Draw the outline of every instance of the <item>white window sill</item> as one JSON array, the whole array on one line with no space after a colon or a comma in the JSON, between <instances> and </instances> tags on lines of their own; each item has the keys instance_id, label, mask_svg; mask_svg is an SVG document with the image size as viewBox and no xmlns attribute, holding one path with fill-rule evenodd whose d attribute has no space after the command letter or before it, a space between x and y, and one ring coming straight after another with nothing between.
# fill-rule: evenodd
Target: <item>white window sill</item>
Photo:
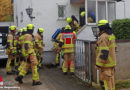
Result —
<instances>
[{"instance_id":1,"label":"white window sill","mask_svg":"<svg viewBox=\"0 0 130 90\"><path fill-rule=\"evenodd\" d=\"M98 25L95 23L87 23L87 25L92 26Z\"/></svg>"},{"instance_id":2,"label":"white window sill","mask_svg":"<svg viewBox=\"0 0 130 90\"><path fill-rule=\"evenodd\" d=\"M59 21L66 20L66 17L62 17L64 18L58 18L57 20Z\"/></svg>"}]
</instances>

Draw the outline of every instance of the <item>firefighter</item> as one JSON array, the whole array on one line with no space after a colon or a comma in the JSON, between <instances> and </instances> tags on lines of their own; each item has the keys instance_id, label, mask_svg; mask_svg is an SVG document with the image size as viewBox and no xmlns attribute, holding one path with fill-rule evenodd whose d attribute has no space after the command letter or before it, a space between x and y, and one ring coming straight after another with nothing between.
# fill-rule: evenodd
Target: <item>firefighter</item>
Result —
<instances>
[{"instance_id":1,"label":"firefighter","mask_svg":"<svg viewBox=\"0 0 130 90\"><path fill-rule=\"evenodd\" d=\"M115 90L114 74L115 72L116 60L115 47L116 49L115 37L113 33L112 34L112 29L111 29L107 20L100 20L98 23L98 27L100 31L98 40L97 41L96 59L96 64L98 71L99 69L100 75L100 83L103 89L104 90Z\"/></svg>"},{"instance_id":2,"label":"firefighter","mask_svg":"<svg viewBox=\"0 0 130 90\"><path fill-rule=\"evenodd\" d=\"M22 34L19 39L19 43L21 47L20 52L21 50L20 57L20 66L19 66L17 74L20 72L25 65L27 63L24 63L25 59L24 61L25 52L24 47L24 43L25 35L27 31L27 28L23 28L22 30Z\"/></svg>"},{"instance_id":3,"label":"firefighter","mask_svg":"<svg viewBox=\"0 0 130 90\"><path fill-rule=\"evenodd\" d=\"M81 17L84 17L85 15L85 11L82 11L80 14Z\"/></svg>"},{"instance_id":4,"label":"firefighter","mask_svg":"<svg viewBox=\"0 0 130 90\"><path fill-rule=\"evenodd\" d=\"M24 65L22 69L19 73L19 75L14 79L17 81L21 84L24 82L22 80L23 78L26 74L30 66L32 69L32 76L33 84L32 82L33 87L35 85L41 85L42 84L39 79L39 74L37 68L38 62L35 51L34 50L34 45L33 41L34 43L33 33L34 29L34 25L32 24L28 24L27 27L27 31L25 35L24 43L23 47L24 45L25 53L25 58L24 56L25 60L25 63L24 61L25 67Z\"/></svg>"},{"instance_id":5,"label":"firefighter","mask_svg":"<svg viewBox=\"0 0 130 90\"><path fill-rule=\"evenodd\" d=\"M38 31L36 35L35 36L35 50L38 61L38 65L39 69L42 68L43 68L42 59L43 61L43 48L45 45L43 42L43 35L44 29L42 28L38 28Z\"/></svg>"},{"instance_id":6,"label":"firefighter","mask_svg":"<svg viewBox=\"0 0 130 90\"><path fill-rule=\"evenodd\" d=\"M72 16L67 18L66 20L67 22L71 27L73 31L78 32L80 28L79 23L78 25L78 21L74 15L72 15Z\"/></svg>"},{"instance_id":7,"label":"firefighter","mask_svg":"<svg viewBox=\"0 0 130 90\"><path fill-rule=\"evenodd\" d=\"M7 75L11 75L16 73L13 71L11 65L13 61L14 63L14 59L15 60L17 55L15 54L17 54L17 50L16 45L17 45L16 34L16 26L10 26L9 30L10 28L10 33L8 34L7 41L7 45L6 49L7 47L7 52L6 53L8 56L7 64L6 65Z\"/></svg>"},{"instance_id":8,"label":"firefighter","mask_svg":"<svg viewBox=\"0 0 130 90\"><path fill-rule=\"evenodd\" d=\"M83 11L80 13L80 25L81 27L85 25L86 23L86 18L85 13L87 12Z\"/></svg>"},{"instance_id":9,"label":"firefighter","mask_svg":"<svg viewBox=\"0 0 130 90\"><path fill-rule=\"evenodd\" d=\"M20 64L20 60L21 50L20 40L21 42L20 38L22 35L23 29L21 28L16 36L17 40L17 56L14 63L15 64L15 68L17 71Z\"/></svg>"},{"instance_id":10,"label":"firefighter","mask_svg":"<svg viewBox=\"0 0 130 90\"><path fill-rule=\"evenodd\" d=\"M53 50L56 54L56 60L55 58L56 62L55 60L56 64L56 67L60 65L60 58L61 46L60 48L58 44L54 39L53 47L54 45ZM62 27L61 31L60 28L59 30L58 28L59 32L56 37L57 40L57 37L59 34L64 32L65 27Z\"/></svg>"},{"instance_id":11,"label":"firefighter","mask_svg":"<svg viewBox=\"0 0 130 90\"><path fill-rule=\"evenodd\" d=\"M54 42L53 45L54 46L53 50L56 54L56 66L59 66L59 61L60 63L59 59L61 50L61 46L60 48L57 42Z\"/></svg>"},{"instance_id":12,"label":"firefighter","mask_svg":"<svg viewBox=\"0 0 130 90\"><path fill-rule=\"evenodd\" d=\"M57 38L58 41L59 39L59 46L63 48L62 49L64 53L64 58L62 70L63 70L64 75L66 75L68 71L68 61L69 59L71 61L70 66L70 72L73 76L74 72L74 39L76 39L76 35L71 28L71 26L70 25L66 25L64 32L60 34L59 35Z\"/></svg>"}]
</instances>

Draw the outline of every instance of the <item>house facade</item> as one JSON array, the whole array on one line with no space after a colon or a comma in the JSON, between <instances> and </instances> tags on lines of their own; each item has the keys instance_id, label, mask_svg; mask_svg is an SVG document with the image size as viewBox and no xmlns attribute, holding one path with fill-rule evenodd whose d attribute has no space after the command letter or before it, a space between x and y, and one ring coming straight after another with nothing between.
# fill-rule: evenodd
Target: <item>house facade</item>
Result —
<instances>
[{"instance_id":1,"label":"house facade","mask_svg":"<svg viewBox=\"0 0 130 90\"><path fill-rule=\"evenodd\" d=\"M86 12L86 20L85 18L86 23L80 31L78 35L78 39L89 40L95 40L95 38L92 31L92 27L96 26L98 20L102 19L106 19L110 22L115 19L117 19L130 18L130 14L129 10L130 6L130 0L126 0L119 2L115 2L115 0L12 0L13 6L14 20L9 22L5 21L6 22L0 22L0 27L5 26L16 25L18 29L22 28L27 26L27 24L32 23L35 25L35 29L34 34L36 34L38 28L40 27L45 29L44 35L44 39L45 45L46 45L44 49L45 53L44 55L46 58L52 55L52 57L48 59L51 60L55 57L52 51L53 43L51 40L51 37L54 32L59 28L61 28L67 25L66 19L67 17L71 17L71 15L75 15L76 17L79 21L79 23L81 23L80 14L81 11L85 10ZM32 8L33 9L32 16L34 17L36 17L31 20L28 15L26 11L28 8Z\"/></svg>"}]
</instances>

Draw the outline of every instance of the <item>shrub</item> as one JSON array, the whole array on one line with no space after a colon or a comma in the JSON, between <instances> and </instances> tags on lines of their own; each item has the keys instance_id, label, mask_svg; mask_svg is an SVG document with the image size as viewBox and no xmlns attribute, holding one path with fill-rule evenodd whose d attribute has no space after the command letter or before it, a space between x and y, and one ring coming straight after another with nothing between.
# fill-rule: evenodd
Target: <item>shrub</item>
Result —
<instances>
[{"instance_id":1,"label":"shrub","mask_svg":"<svg viewBox=\"0 0 130 90\"><path fill-rule=\"evenodd\" d=\"M117 40L118 39L130 39L130 19L118 19L113 21L111 27L112 25L113 32L115 35Z\"/></svg>"}]
</instances>

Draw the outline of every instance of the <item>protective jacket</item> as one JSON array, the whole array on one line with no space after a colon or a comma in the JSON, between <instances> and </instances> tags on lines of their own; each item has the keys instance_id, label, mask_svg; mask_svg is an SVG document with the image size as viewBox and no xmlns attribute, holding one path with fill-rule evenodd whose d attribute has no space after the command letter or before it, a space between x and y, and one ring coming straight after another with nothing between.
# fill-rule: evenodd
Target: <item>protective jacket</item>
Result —
<instances>
[{"instance_id":1,"label":"protective jacket","mask_svg":"<svg viewBox=\"0 0 130 90\"><path fill-rule=\"evenodd\" d=\"M33 39L31 34L25 34L24 44L24 48L28 57L29 54L32 54L34 51L34 44Z\"/></svg>"},{"instance_id":2,"label":"protective jacket","mask_svg":"<svg viewBox=\"0 0 130 90\"><path fill-rule=\"evenodd\" d=\"M44 45L43 41L43 37L37 33L35 37L35 44L36 48L41 50L41 48L42 50Z\"/></svg>"},{"instance_id":3,"label":"protective jacket","mask_svg":"<svg viewBox=\"0 0 130 90\"><path fill-rule=\"evenodd\" d=\"M115 47L116 49L115 37L112 33L112 35L109 35L105 33L101 34L97 42L96 57L96 65L102 67L114 67L116 64L116 60Z\"/></svg>"},{"instance_id":4,"label":"protective jacket","mask_svg":"<svg viewBox=\"0 0 130 90\"><path fill-rule=\"evenodd\" d=\"M63 33L59 34L62 36L60 36L60 40L63 44L62 48L65 54L66 53L70 53L74 52L74 41L76 38L76 34L72 32L68 32L70 33Z\"/></svg>"},{"instance_id":5,"label":"protective jacket","mask_svg":"<svg viewBox=\"0 0 130 90\"><path fill-rule=\"evenodd\" d=\"M7 41L7 52L6 53L7 55L12 54L16 54L16 51L17 47L16 49L17 43L16 37L12 34L10 34L12 33L8 34Z\"/></svg>"}]
</instances>

